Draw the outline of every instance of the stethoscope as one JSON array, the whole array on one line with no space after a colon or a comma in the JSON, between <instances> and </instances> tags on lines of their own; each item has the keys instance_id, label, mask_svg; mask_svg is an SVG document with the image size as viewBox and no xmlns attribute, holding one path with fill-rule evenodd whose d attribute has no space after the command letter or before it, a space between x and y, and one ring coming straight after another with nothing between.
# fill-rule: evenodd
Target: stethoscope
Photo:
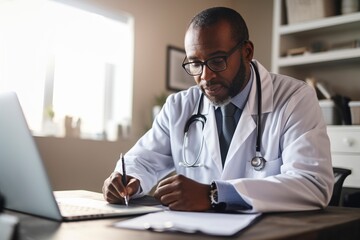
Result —
<instances>
[{"instance_id":1,"label":"stethoscope","mask_svg":"<svg viewBox=\"0 0 360 240\"><path fill-rule=\"evenodd\" d=\"M197 104L197 112L190 117L187 121L184 128L184 141L183 145L182 150L183 161L179 163L180 166L189 167L201 167L205 165L200 163L199 162L201 153L203 148L204 142L204 138L203 136L200 145L200 149L196 156L195 160L191 164L187 159L186 154L186 150L189 144L188 139L189 129L192 124L196 122L200 122L203 131L206 122L206 118L201 112L201 108L204 96L204 94L201 94L200 98ZM258 110L257 115L257 131L256 146L255 150L256 150L255 156L251 159L250 163L254 170L258 171L262 170L265 166L266 162L265 158L263 158L260 151L261 147L261 118L262 108L261 110L262 97L261 84L259 72L255 64L251 62L256 76L257 94L257 100L258 104L257 109Z\"/></svg>"},{"instance_id":2,"label":"stethoscope","mask_svg":"<svg viewBox=\"0 0 360 240\"><path fill-rule=\"evenodd\" d=\"M197 154L197 155L194 162L193 160L193 163L189 163L186 156L186 152L185 149L187 149L189 144L189 141L188 134L190 126L194 123L199 122L201 123L201 129L202 131L204 127L207 119L206 118L202 113L201 115L201 108L204 96L204 94L202 93L199 100L197 104L197 113L192 115L187 121L184 128L184 141L182 151L183 161L179 163L180 166L191 167L200 167L204 166L203 164L199 163L201 153L203 148L204 142L204 137L201 138L200 149Z\"/></svg>"}]
</instances>

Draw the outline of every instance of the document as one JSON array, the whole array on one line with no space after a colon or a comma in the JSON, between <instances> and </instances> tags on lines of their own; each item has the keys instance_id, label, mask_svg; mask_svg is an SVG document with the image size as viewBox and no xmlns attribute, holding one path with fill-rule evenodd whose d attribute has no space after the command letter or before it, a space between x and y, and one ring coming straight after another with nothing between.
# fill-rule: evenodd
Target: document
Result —
<instances>
[{"instance_id":1,"label":"document","mask_svg":"<svg viewBox=\"0 0 360 240\"><path fill-rule=\"evenodd\" d=\"M171 232L198 233L198 232L210 235L221 236L230 236L234 235L250 225L262 214L258 213L254 214L232 213L222 213L200 212L191 212L169 211L161 211L163 212L151 213L128 220L121 221L114 224L115 227L139 230L149 230L159 232Z\"/></svg>"},{"instance_id":2,"label":"document","mask_svg":"<svg viewBox=\"0 0 360 240\"><path fill-rule=\"evenodd\" d=\"M10 215L2 213L0 213L0 239L3 240L8 240L15 239L14 237L16 234L17 229L19 224L19 220L17 217Z\"/></svg>"}]
</instances>

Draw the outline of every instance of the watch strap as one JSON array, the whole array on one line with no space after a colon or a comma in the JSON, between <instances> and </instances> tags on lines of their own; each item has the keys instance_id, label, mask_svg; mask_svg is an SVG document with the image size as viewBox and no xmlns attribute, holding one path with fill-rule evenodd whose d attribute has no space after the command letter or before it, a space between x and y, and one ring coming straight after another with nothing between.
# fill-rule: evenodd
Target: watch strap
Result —
<instances>
[{"instance_id":1,"label":"watch strap","mask_svg":"<svg viewBox=\"0 0 360 240\"><path fill-rule=\"evenodd\" d=\"M218 201L218 190L215 182L213 181L210 185L210 194L209 196L211 205L211 209L217 211L224 211L226 208L226 203Z\"/></svg>"}]
</instances>

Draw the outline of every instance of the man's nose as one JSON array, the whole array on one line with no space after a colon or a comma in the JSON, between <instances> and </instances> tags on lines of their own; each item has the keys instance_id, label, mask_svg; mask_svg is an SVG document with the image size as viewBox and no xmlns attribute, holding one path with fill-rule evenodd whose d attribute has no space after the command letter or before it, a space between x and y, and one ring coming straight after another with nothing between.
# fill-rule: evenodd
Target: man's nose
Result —
<instances>
[{"instance_id":1,"label":"man's nose","mask_svg":"<svg viewBox=\"0 0 360 240\"><path fill-rule=\"evenodd\" d=\"M214 78L215 77L215 73L207 66L205 65L204 64L203 69L201 76L201 80L209 81L210 80Z\"/></svg>"}]
</instances>

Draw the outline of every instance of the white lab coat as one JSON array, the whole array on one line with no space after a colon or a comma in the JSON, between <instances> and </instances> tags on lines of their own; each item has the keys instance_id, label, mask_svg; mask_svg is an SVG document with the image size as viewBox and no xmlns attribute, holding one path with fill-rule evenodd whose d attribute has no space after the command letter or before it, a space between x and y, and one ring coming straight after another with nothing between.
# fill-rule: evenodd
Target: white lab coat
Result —
<instances>
[{"instance_id":1,"label":"white lab coat","mask_svg":"<svg viewBox=\"0 0 360 240\"><path fill-rule=\"evenodd\" d=\"M207 119L203 132L197 123L189 131L189 148L187 160L192 164L199 150L202 136L205 142L198 161L205 166L191 168L182 166L183 159L182 152L184 137L184 127L186 122L197 109L197 105L201 92L196 86L184 91L169 96L163 108L155 120L152 127L135 145L126 155L127 167L127 174L139 179L143 190L141 194L146 194L162 178L174 170L177 172L200 182L209 184L214 180L225 180L232 184L240 195L252 206L252 212L286 211L309 210L325 207L330 200L334 181L333 177L329 141L326 131L326 126L314 90L302 81L283 76L271 74L259 63L254 60L259 70L262 87L262 124L261 153L267 161L264 170L257 171L251 166L250 161L255 155L257 102L256 89L256 80L253 81L249 97L235 131L228 152L224 168L222 167L214 108L205 96L201 112ZM116 170L121 172L121 164L117 164Z\"/></svg>"}]
</instances>

